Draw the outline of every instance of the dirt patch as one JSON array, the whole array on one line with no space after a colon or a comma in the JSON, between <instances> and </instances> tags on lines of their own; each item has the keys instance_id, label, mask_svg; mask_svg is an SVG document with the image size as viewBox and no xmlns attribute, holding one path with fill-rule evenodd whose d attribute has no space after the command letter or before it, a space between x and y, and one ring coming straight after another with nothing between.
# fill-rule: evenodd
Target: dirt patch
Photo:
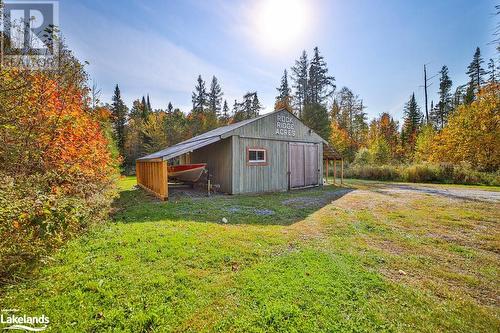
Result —
<instances>
[{"instance_id":1,"label":"dirt patch","mask_svg":"<svg viewBox=\"0 0 500 333\"><path fill-rule=\"evenodd\" d=\"M230 207L225 209L225 210L230 213L239 213L252 214L260 216L270 216L275 214L275 211L268 209L258 209L253 207L241 206L234 206Z\"/></svg>"},{"instance_id":2,"label":"dirt patch","mask_svg":"<svg viewBox=\"0 0 500 333\"><path fill-rule=\"evenodd\" d=\"M329 192L325 192L325 194L319 197L304 196L292 198L282 201L282 204L288 206L292 206L295 208L313 208L323 206L333 200L341 197L354 190L352 189L338 189L340 190Z\"/></svg>"}]
</instances>

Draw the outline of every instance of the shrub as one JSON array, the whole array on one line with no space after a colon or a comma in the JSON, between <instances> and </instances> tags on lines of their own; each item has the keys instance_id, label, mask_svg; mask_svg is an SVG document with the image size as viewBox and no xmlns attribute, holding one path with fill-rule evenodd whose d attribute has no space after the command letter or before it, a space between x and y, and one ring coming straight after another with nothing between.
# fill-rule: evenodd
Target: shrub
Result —
<instances>
[{"instance_id":1,"label":"shrub","mask_svg":"<svg viewBox=\"0 0 500 333\"><path fill-rule=\"evenodd\" d=\"M400 176L398 171L395 166L387 165L383 166L363 165L354 165L347 169L344 175L349 178L356 178L374 180L391 180L393 181L400 180Z\"/></svg>"},{"instance_id":2,"label":"shrub","mask_svg":"<svg viewBox=\"0 0 500 333\"><path fill-rule=\"evenodd\" d=\"M439 178L440 173L439 168L435 166L427 164L420 164L418 165L411 165L403 169L403 173L401 178L405 181L412 182L431 182L440 181L440 176Z\"/></svg>"},{"instance_id":3,"label":"shrub","mask_svg":"<svg viewBox=\"0 0 500 333\"><path fill-rule=\"evenodd\" d=\"M354 162L352 162L356 165L367 165L371 163L372 159L369 149L363 147L359 149L355 156Z\"/></svg>"},{"instance_id":4,"label":"shrub","mask_svg":"<svg viewBox=\"0 0 500 333\"><path fill-rule=\"evenodd\" d=\"M39 260L91 225L105 221L114 194L104 187L100 189L82 190L86 195L69 195L60 191L50 189L50 177L35 175L20 180L16 180L10 176L1 175L3 180L0 184L0 244L0 285L14 281L18 275L23 276Z\"/></svg>"},{"instance_id":5,"label":"shrub","mask_svg":"<svg viewBox=\"0 0 500 333\"><path fill-rule=\"evenodd\" d=\"M455 165L447 163L439 164L435 164L425 163L406 166L402 165L397 166L387 165L378 166L372 165L353 165L347 168L344 175L349 178L353 178L373 180L384 180L414 182L437 182L442 183L465 184L491 185L496 186L500 185L500 172L492 173L480 172L473 169L469 164L461 164Z\"/></svg>"}]
</instances>

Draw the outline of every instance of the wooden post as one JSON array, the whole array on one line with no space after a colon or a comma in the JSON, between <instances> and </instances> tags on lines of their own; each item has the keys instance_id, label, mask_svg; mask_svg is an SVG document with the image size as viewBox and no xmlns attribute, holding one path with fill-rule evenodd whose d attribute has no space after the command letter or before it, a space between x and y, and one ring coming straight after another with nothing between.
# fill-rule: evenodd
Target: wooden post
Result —
<instances>
[{"instance_id":1,"label":"wooden post","mask_svg":"<svg viewBox=\"0 0 500 333\"><path fill-rule=\"evenodd\" d=\"M161 164L161 171L160 182L161 180L160 189L160 195L164 201L168 199L168 162L166 161L162 161Z\"/></svg>"},{"instance_id":2,"label":"wooden post","mask_svg":"<svg viewBox=\"0 0 500 333\"><path fill-rule=\"evenodd\" d=\"M341 184L343 184L343 180L344 170L343 157L341 160Z\"/></svg>"},{"instance_id":3,"label":"wooden post","mask_svg":"<svg viewBox=\"0 0 500 333\"><path fill-rule=\"evenodd\" d=\"M334 166L333 179L333 183L335 186L336 182L336 163L337 159L334 159Z\"/></svg>"},{"instance_id":4,"label":"wooden post","mask_svg":"<svg viewBox=\"0 0 500 333\"><path fill-rule=\"evenodd\" d=\"M326 184L328 184L329 170L329 161L327 157L326 162Z\"/></svg>"}]
</instances>

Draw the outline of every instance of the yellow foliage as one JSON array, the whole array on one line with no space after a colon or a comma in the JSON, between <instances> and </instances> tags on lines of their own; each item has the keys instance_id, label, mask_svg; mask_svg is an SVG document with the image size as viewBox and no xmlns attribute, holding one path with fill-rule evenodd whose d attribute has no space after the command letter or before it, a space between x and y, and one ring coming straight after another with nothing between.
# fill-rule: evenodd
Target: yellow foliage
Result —
<instances>
[{"instance_id":1,"label":"yellow foliage","mask_svg":"<svg viewBox=\"0 0 500 333\"><path fill-rule=\"evenodd\" d=\"M428 161L431 157L434 147L434 141L436 134L436 132L432 126L433 125L425 125L417 136L415 150L414 160L418 162Z\"/></svg>"},{"instance_id":2,"label":"yellow foliage","mask_svg":"<svg viewBox=\"0 0 500 333\"><path fill-rule=\"evenodd\" d=\"M434 150L430 158L432 161L439 162L459 163L464 162L469 163L474 167L480 170L489 171L497 171L500 165L500 84L494 83L486 86L480 91L475 101L468 105L462 105L449 117L447 126L438 134L434 142Z\"/></svg>"}]
</instances>

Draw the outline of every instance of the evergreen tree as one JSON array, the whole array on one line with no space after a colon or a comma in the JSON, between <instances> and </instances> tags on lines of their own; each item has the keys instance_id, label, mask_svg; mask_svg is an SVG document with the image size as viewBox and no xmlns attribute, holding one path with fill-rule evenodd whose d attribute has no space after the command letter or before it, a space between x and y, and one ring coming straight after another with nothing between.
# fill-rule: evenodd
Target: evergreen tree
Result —
<instances>
[{"instance_id":1,"label":"evergreen tree","mask_svg":"<svg viewBox=\"0 0 500 333\"><path fill-rule=\"evenodd\" d=\"M324 60L323 56L320 55L318 47L314 47L314 54L309 67L309 76L307 88L306 99L306 103L315 103L324 104L327 98L333 94L335 88L334 81L335 80L333 76L328 76L328 70L326 62Z\"/></svg>"},{"instance_id":2,"label":"evergreen tree","mask_svg":"<svg viewBox=\"0 0 500 333\"><path fill-rule=\"evenodd\" d=\"M298 117L302 119L302 111L304 107L306 99L308 88L308 72L309 64L306 51L304 50L302 54L298 60L296 60L295 64L292 68L292 73L293 87L295 90L294 99Z\"/></svg>"},{"instance_id":3,"label":"evergreen tree","mask_svg":"<svg viewBox=\"0 0 500 333\"><path fill-rule=\"evenodd\" d=\"M172 113L173 111L173 106L171 102L169 102L167 108L167 113Z\"/></svg>"},{"instance_id":4,"label":"evergreen tree","mask_svg":"<svg viewBox=\"0 0 500 333\"><path fill-rule=\"evenodd\" d=\"M177 108L172 108L167 113L165 124L165 134L167 138L168 145L173 145L178 143L192 136L192 134L185 114ZM170 102L168 106L173 106Z\"/></svg>"},{"instance_id":5,"label":"evergreen tree","mask_svg":"<svg viewBox=\"0 0 500 333\"><path fill-rule=\"evenodd\" d=\"M197 81L197 85L196 83L195 89L192 94L193 112L196 113L203 113L207 105L208 98L205 86L205 83L201 76L202 75L199 75Z\"/></svg>"},{"instance_id":6,"label":"evergreen tree","mask_svg":"<svg viewBox=\"0 0 500 333\"><path fill-rule=\"evenodd\" d=\"M249 115L249 119L259 116L260 112L261 109L263 108L258 98L257 92L254 92L252 97L252 101L250 110Z\"/></svg>"},{"instance_id":7,"label":"evergreen tree","mask_svg":"<svg viewBox=\"0 0 500 333\"><path fill-rule=\"evenodd\" d=\"M489 75L488 79L488 83L496 83L498 80L497 76L498 76L496 69L495 61L494 60L490 58L488 64L488 75Z\"/></svg>"},{"instance_id":8,"label":"evergreen tree","mask_svg":"<svg viewBox=\"0 0 500 333\"><path fill-rule=\"evenodd\" d=\"M463 85L457 87L453 95L452 102L452 109L455 110L457 109L460 104L464 103L464 87Z\"/></svg>"},{"instance_id":9,"label":"evergreen tree","mask_svg":"<svg viewBox=\"0 0 500 333\"><path fill-rule=\"evenodd\" d=\"M475 99L476 92L475 85L471 82L469 82L466 86L465 92L463 96L463 102L464 104L468 104L472 103Z\"/></svg>"},{"instance_id":10,"label":"evergreen tree","mask_svg":"<svg viewBox=\"0 0 500 333\"><path fill-rule=\"evenodd\" d=\"M291 98L291 90L288 84L288 76L286 68L281 79L280 87L277 88L278 94L276 97L276 102L283 101L285 101Z\"/></svg>"},{"instance_id":11,"label":"evergreen tree","mask_svg":"<svg viewBox=\"0 0 500 333\"><path fill-rule=\"evenodd\" d=\"M353 128L352 132L351 137L357 147L361 146L366 140L366 136L368 131L367 116L364 110L365 108L361 99L357 106L356 114L354 115L353 124Z\"/></svg>"},{"instance_id":12,"label":"evergreen tree","mask_svg":"<svg viewBox=\"0 0 500 333\"><path fill-rule=\"evenodd\" d=\"M140 110L140 115L142 119L142 120L146 121L148 117L149 114L151 113L146 100L144 96L142 96L142 99L139 106Z\"/></svg>"},{"instance_id":13,"label":"evergreen tree","mask_svg":"<svg viewBox=\"0 0 500 333\"><path fill-rule=\"evenodd\" d=\"M435 126L441 130L445 125L452 108L452 100L451 93L452 81L448 74L448 70L447 66L443 66L440 72L439 97L439 101L435 111L431 110L432 117L435 122Z\"/></svg>"},{"instance_id":14,"label":"evergreen tree","mask_svg":"<svg viewBox=\"0 0 500 333\"><path fill-rule=\"evenodd\" d=\"M256 92L248 92L243 96L243 100L240 104L235 100L233 109L234 111L234 119L233 117L234 122L238 122L244 120L254 118L258 116L262 107L259 100Z\"/></svg>"},{"instance_id":15,"label":"evergreen tree","mask_svg":"<svg viewBox=\"0 0 500 333\"><path fill-rule=\"evenodd\" d=\"M127 119L127 115L128 111L126 106L121 97L121 92L117 83L114 92L112 99L111 111L112 115L112 124L117 145L118 148L121 155L124 156L125 134L125 128Z\"/></svg>"},{"instance_id":16,"label":"evergreen tree","mask_svg":"<svg viewBox=\"0 0 500 333\"><path fill-rule=\"evenodd\" d=\"M211 82L210 90L208 94L208 107L211 113L212 112L217 117L221 116L220 115L222 98L223 94L222 90L217 79L214 75Z\"/></svg>"},{"instance_id":17,"label":"evergreen tree","mask_svg":"<svg viewBox=\"0 0 500 333\"><path fill-rule=\"evenodd\" d=\"M474 90L474 93L477 93L480 89L484 81L483 76L484 78L485 71L482 67L483 60L481 57L480 49L481 48L477 47L473 57L472 61L468 67L466 74L470 77L469 84Z\"/></svg>"},{"instance_id":18,"label":"evergreen tree","mask_svg":"<svg viewBox=\"0 0 500 333\"><path fill-rule=\"evenodd\" d=\"M414 92L411 96L409 101L405 104L404 111L404 115L403 126L401 135L402 139L402 142L409 157L413 155L413 151L418 133L418 131L422 123L423 115L417 103L415 97Z\"/></svg>"},{"instance_id":19,"label":"evergreen tree","mask_svg":"<svg viewBox=\"0 0 500 333\"><path fill-rule=\"evenodd\" d=\"M226 100L224 100L222 111L222 113L219 119L219 123L223 126L229 124L230 118L230 111Z\"/></svg>"},{"instance_id":20,"label":"evergreen tree","mask_svg":"<svg viewBox=\"0 0 500 333\"><path fill-rule=\"evenodd\" d=\"M326 140L328 140L330 136L331 131L330 124L328 118L328 112L325 106L321 104L317 103L307 103L303 110L303 117L302 119L305 125L312 129L319 135Z\"/></svg>"},{"instance_id":21,"label":"evergreen tree","mask_svg":"<svg viewBox=\"0 0 500 333\"><path fill-rule=\"evenodd\" d=\"M235 98L233 106L233 122L238 122L242 120L244 120L244 116L242 112L240 111L241 107L241 105Z\"/></svg>"},{"instance_id":22,"label":"evergreen tree","mask_svg":"<svg viewBox=\"0 0 500 333\"><path fill-rule=\"evenodd\" d=\"M147 97L146 106L149 113L153 112L150 101L149 94L147 94Z\"/></svg>"}]
</instances>

